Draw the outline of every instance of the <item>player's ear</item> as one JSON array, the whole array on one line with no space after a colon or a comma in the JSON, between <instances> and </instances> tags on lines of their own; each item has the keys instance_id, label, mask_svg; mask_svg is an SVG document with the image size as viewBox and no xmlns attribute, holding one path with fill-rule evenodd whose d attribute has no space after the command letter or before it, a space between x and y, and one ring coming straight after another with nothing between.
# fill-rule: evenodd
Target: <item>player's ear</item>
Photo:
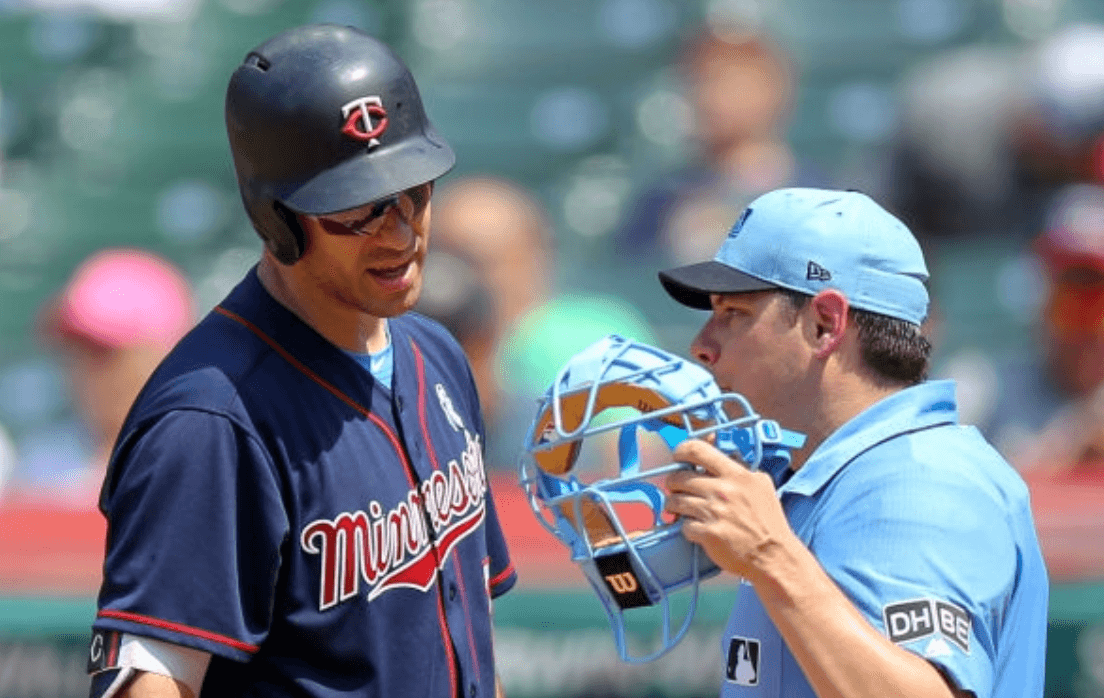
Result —
<instances>
[{"instance_id":1,"label":"player's ear","mask_svg":"<svg viewBox=\"0 0 1104 698\"><path fill-rule=\"evenodd\" d=\"M814 356L821 359L825 358L838 348L844 338L848 325L849 302L843 293L835 289L827 289L814 296L809 305L812 327Z\"/></svg>"}]
</instances>

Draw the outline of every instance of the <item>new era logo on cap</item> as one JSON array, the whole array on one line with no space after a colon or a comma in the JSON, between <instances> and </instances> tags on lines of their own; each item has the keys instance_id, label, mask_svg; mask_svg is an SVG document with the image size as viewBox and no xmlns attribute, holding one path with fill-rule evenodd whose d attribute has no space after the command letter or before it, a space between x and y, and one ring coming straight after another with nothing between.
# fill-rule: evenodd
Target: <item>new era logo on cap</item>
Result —
<instances>
[{"instance_id":1,"label":"new era logo on cap","mask_svg":"<svg viewBox=\"0 0 1104 698\"><path fill-rule=\"evenodd\" d=\"M815 262L809 261L807 265L807 269L806 276L807 280L824 281L828 281L832 279L831 273L826 269Z\"/></svg>"}]
</instances>

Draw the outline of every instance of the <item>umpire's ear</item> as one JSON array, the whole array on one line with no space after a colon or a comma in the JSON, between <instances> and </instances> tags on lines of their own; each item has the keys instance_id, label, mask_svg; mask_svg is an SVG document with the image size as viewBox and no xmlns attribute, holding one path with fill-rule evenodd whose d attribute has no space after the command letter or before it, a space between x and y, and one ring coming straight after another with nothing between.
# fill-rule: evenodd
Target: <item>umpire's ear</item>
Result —
<instances>
[{"instance_id":1,"label":"umpire's ear","mask_svg":"<svg viewBox=\"0 0 1104 698\"><path fill-rule=\"evenodd\" d=\"M848 325L849 302L843 293L835 289L826 289L813 297L808 307L811 314L810 319L814 356L819 359L824 359L837 350L844 338Z\"/></svg>"}]
</instances>

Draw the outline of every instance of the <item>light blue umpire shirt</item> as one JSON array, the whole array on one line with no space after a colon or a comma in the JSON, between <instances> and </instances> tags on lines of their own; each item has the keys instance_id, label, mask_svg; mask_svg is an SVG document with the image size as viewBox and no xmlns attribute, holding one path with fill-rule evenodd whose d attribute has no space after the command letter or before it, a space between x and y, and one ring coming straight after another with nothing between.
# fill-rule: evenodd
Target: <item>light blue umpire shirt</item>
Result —
<instances>
[{"instance_id":1,"label":"light blue umpire shirt","mask_svg":"<svg viewBox=\"0 0 1104 698\"><path fill-rule=\"evenodd\" d=\"M959 425L952 381L932 381L900 391L868 408L831 435L796 473L773 472L781 501L792 528L868 621L892 641L938 665L959 686L982 698L1020 698L1043 694L1048 606L1048 582L1024 481L972 426ZM721 696L776 696L815 698L814 691L768 616L752 586L742 583L721 643L725 665Z\"/></svg>"}]
</instances>

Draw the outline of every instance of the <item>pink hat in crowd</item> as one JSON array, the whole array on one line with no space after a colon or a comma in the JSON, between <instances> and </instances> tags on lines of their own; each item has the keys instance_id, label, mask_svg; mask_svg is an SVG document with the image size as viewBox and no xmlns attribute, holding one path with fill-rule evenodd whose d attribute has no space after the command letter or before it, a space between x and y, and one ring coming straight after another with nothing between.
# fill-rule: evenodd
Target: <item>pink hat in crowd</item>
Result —
<instances>
[{"instance_id":1,"label":"pink hat in crowd","mask_svg":"<svg viewBox=\"0 0 1104 698\"><path fill-rule=\"evenodd\" d=\"M135 249L111 249L94 254L80 265L57 298L47 307L42 317L43 329L48 335L86 339L108 348L120 348L149 343L170 348L193 326L194 314L190 285L182 273L168 261L151 253Z\"/></svg>"}]
</instances>

